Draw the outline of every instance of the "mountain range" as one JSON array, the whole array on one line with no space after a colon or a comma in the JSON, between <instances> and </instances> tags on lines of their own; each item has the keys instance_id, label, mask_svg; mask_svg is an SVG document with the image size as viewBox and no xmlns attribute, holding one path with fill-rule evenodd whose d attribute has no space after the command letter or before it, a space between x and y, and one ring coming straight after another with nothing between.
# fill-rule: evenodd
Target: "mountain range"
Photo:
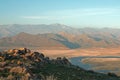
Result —
<instances>
[{"instance_id":1,"label":"mountain range","mask_svg":"<svg viewBox=\"0 0 120 80\"><path fill-rule=\"evenodd\" d=\"M47 33L57 33L62 31L69 32L73 32L74 29L74 28L66 26L67 25L57 24L52 24L48 25L44 24L36 25L26 25L14 24L12 25L0 25L0 37L12 36L17 34L21 32L24 32L32 34ZM76 28L75 31L74 32L76 32Z\"/></svg>"},{"instance_id":2,"label":"mountain range","mask_svg":"<svg viewBox=\"0 0 120 80\"><path fill-rule=\"evenodd\" d=\"M120 29L106 28L75 28L60 24L55 24L47 25L43 24L39 25L23 25L15 24L13 25L0 25L0 46L3 47L22 47L30 46L33 47L52 48L72 49L81 48L99 47L119 47L120 45Z\"/></svg>"}]
</instances>

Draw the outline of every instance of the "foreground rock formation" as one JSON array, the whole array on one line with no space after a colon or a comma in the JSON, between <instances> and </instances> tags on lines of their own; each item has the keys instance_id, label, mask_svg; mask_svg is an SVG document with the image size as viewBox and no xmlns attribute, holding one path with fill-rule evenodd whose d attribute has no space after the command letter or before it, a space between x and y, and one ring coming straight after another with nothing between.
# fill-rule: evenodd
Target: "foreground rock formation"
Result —
<instances>
[{"instance_id":1,"label":"foreground rock formation","mask_svg":"<svg viewBox=\"0 0 120 80\"><path fill-rule=\"evenodd\" d=\"M48 59L50 58L43 55L45 54L37 52L33 52L30 50L26 48L19 48L21 49L16 49L6 50L2 52L0 52L0 80L109 80L120 80L120 78L114 74L111 73L107 74L100 74L93 71L87 71L79 67L72 65L67 58L63 57L64 58L58 57L55 59Z\"/></svg>"},{"instance_id":2,"label":"foreground rock formation","mask_svg":"<svg viewBox=\"0 0 120 80\"><path fill-rule=\"evenodd\" d=\"M25 48L21 48L19 49L15 49L7 50L3 52L0 53L0 66L1 78L3 77L7 77L6 79L12 80L15 79L27 80L32 79L34 80L39 79L40 76L38 76L32 73L32 71L39 69L46 64L56 64L67 65L71 65L70 63L65 57L63 58L57 57L59 58L50 60L49 57L45 57L44 54L36 52L31 52L29 49Z\"/></svg>"}]
</instances>

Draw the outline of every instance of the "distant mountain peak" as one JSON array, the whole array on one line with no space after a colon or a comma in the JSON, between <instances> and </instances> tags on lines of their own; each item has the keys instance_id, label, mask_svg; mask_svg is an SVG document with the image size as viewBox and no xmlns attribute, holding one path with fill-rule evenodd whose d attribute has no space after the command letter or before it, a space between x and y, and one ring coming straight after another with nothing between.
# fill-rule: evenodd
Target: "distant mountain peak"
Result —
<instances>
[{"instance_id":1,"label":"distant mountain peak","mask_svg":"<svg viewBox=\"0 0 120 80\"><path fill-rule=\"evenodd\" d=\"M54 24L49 24L52 26L59 26L63 28L66 28L71 27L63 24L57 23Z\"/></svg>"},{"instance_id":2,"label":"distant mountain peak","mask_svg":"<svg viewBox=\"0 0 120 80\"><path fill-rule=\"evenodd\" d=\"M22 32L16 35L19 36L29 35L31 34L24 32Z\"/></svg>"},{"instance_id":3,"label":"distant mountain peak","mask_svg":"<svg viewBox=\"0 0 120 80\"><path fill-rule=\"evenodd\" d=\"M53 24L49 24L52 25L61 26L65 24L55 23Z\"/></svg>"}]
</instances>

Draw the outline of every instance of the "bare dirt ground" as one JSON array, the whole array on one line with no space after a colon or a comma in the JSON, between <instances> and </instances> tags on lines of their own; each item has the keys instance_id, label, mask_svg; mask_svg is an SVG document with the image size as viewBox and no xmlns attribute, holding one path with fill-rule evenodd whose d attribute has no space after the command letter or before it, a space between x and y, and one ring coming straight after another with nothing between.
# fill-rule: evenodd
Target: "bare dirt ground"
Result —
<instances>
[{"instance_id":1,"label":"bare dirt ground","mask_svg":"<svg viewBox=\"0 0 120 80\"><path fill-rule=\"evenodd\" d=\"M36 51L44 53L47 57L48 56L52 58L59 57L57 56L61 57L59 56L64 57L64 56L70 58L71 57L86 56L120 56L120 47L118 48L96 48L82 49L65 49L55 50L57 49L53 50L55 49L48 50L46 49L47 50L43 49L33 50Z\"/></svg>"}]
</instances>

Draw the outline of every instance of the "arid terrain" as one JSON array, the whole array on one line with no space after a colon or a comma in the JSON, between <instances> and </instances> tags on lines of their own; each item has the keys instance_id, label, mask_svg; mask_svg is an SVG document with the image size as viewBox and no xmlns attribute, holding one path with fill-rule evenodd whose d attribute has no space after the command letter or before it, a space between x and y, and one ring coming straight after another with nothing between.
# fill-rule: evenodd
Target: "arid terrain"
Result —
<instances>
[{"instance_id":1,"label":"arid terrain","mask_svg":"<svg viewBox=\"0 0 120 80\"><path fill-rule=\"evenodd\" d=\"M61 50L46 50L40 49L42 50L36 50L39 51L43 52L45 55L52 57L50 58L55 58L59 56L63 57L65 56L69 58L81 56L82 58L82 56L86 56L87 57L87 56L91 57L89 56L99 57L108 56L115 57L115 56L119 57L120 55L120 48L90 48L88 49L75 49L69 50L71 49ZM103 72L107 73L108 72L112 72L118 75L120 75L120 66L119 68L120 64L119 65L120 61L120 58L83 58L81 61L81 62L85 64L89 64L92 65L92 68L89 69L99 72ZM79 59L78 63L79 65L80 60Z\"/></svg>"},{"instance_id":2,"label":"arid terrain","mask_svg":"<svg viewBox=\"0 0 120 80\"><path fill-rule=\"evenodd\" d=\"M43 25L21 25L17 24L19 25L0 25L0 48L1 52L3 50L14 49L22 47L29 48L31 51L36 52L43 53L48 57L52 59L54 58L54 59L58 57L66 57L70 60L72 64L77 65L75 64L82 64L82 66L80 65L79 66L85 69L89 69L87 68L85 68L84 64L88 64L92 65L92 69L91 67L90 70L101 72L100 70L107 70L107 74L109 71L118 74L116 75L120 75L120 67L119 69L120 58L112 58L116 56L120 57L120 29L106 28L82 28L76 29L78 28L73 28L69 26L59 24ZM71 58L76 58L77 61L71 61ZM110 56L110 58L102 58L102 57ZM78 57L87 57L81 59ZM94 55L94 58L90 58L88 57L93 57ZM15 27L18 26L20 27Z\"/></svg>"},{"instance_id":3,"label":"arid terrain","mask_svg":"<svg viewBox=\"0 0 120 80\"><path fill-rule=\"evenodd\" d=\"M12 49L1 52L0 53L0 80L90 80L88 79L95 80L120 80L120 77L113 73L111 73L103 74L92 71L86 70L82 68L71 64L71 62L65 57L58 57L55 59L51 59L43 54L44 53L34 52L29 49L25 48L20 48L18 49Z\"/></svg>"},{"instance_id":4,"label":"arid terrain","mask_svg":"<svg viewBox=\"0 0 120 80\"><path fill-rule=\"evenodd\" d=\"M120 80L120 0L0 0L0 80Z\"/></svg>"},{"instance_id":5,"label":"arid terrain","mask_svg":"<svg viewBox=\"0 0 120 80\"><path fill-rule=\"evenodd\" d=\"M42 49L35 50L35 51L42 52L46 55L52 57L53 58L59 56L65 56L69 58L73 57L84 56L120 56L120 48L119 47L117 48L96 48L82 49L58 49L56 50L52 49L48 50Z\"/></svg>"}]
</instances>

